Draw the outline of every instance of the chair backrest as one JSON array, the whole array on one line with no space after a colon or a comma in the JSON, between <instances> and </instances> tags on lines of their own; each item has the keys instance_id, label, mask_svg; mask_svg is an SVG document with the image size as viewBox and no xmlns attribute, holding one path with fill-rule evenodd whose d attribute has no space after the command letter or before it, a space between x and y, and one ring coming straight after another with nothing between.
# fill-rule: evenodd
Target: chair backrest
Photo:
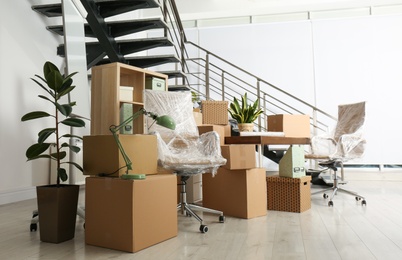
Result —
<instances>
[{"instance_id":1,"label":"chair backrest","mask_svg":"<svg viewBox=\"0 0 402 260\"><path fill-rule=\"evenodd\" d=\"M361 102L357 103L340 105L338 107L338 121L335 130L334 135L334 139L338 142L341 135L347 134L351 134L361 132L365 121L365 106L366 102Z\"/></svg>"},{"instance_id":2,"label":"chair backrest","mask_svg":"<svg viewBox=\"0 0 402 260\"><path fill-rule=\"evenodd\" d=\"M186 137L184 138L198 137L199 135L198 129L193 114L193 106L191 92L188 91L184 92L175 92L151 90L144 90L144 108L149 112L155 113L159 115L167 115L172 117L176 124L176 129L173 131L155 124L151 125L153 126L148 125L149 129L149 132L158 132L165 142L168 143L177 136ZM152 124L152 120L147 120L147 124Z\"/></svg>"}]
</instances>

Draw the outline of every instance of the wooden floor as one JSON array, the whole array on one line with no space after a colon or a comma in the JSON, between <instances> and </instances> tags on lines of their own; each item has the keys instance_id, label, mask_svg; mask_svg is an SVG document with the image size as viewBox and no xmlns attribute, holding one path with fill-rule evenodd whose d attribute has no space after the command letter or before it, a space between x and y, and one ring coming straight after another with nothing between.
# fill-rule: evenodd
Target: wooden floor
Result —
<instances>
[{"instance_id":1,"label":"wooden floor","mask_svg":"<svg viewBox=\"0 0 402 260\"><path fill-rule=\"evenodd\" d=\"M0 259L191 259L301 259L337 259L366 260L371 259L398 260L402 259L402 181L380 177L379 180L353 180L343 187L357 191L366 197L367 206L363 206L351 196L339 193L334 200L334 207L327 207L327 201L319 194L312 196L312 206L310 210L300 213L269 211L266 216L247 220L227 217L225 223L218 223L218 217L211 215L204 215L209 231L203 234L198 231L199 224L192 218L179 216L179 231L176 237L136 253L127 253L93 246L85 245L84 237L83 220L78 218L75 239L59 244L42 243L39 239L39 232L29 232L31 212L36 208L36 200L31 200L0 206ZM396 174L402 177L402 171ZM312 190L319 189L313 185ZM79 196L82 202L84 196Z\"/></svg>"}]
</instances>

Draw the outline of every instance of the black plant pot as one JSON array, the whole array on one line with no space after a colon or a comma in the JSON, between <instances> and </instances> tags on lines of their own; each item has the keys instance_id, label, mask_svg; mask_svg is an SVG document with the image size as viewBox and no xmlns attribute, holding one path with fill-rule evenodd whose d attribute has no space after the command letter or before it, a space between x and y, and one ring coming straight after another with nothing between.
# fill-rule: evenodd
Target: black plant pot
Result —
<instances>
[{"instance_id":1,"label":"black plant pot","mask_svg":"<svg viewBox=\"0 0 402 260\"><path fill-rule=\"evenodd\" d=\"M75 232L79 191L79 185L53 185L37 186L37 197L39 220L40 239L44 242L56 243L60 243L74 238Z\"/></svg>"}]
</instances>

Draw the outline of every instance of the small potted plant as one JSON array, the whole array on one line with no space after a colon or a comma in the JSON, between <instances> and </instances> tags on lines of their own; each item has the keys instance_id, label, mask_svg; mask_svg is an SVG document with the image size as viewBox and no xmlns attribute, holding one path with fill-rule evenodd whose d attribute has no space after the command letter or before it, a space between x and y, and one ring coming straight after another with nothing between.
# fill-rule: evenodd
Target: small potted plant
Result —
<instances>
[{"instance_id":1,"label":"small potted plant","mask_svg":"<svg viewBox=\"0 0 402 260\"><path fill-rule=\"evenodd\" d=\"M85 127L85 122L78 118L71 117L72 113L72 108L76 103L71 101L65 104L61 104L61 98L68 94L74 89L72 77L76 72L66 76L62 75L57 67L52 63L48 61L43 65L43 71L44 77L37 75L32 80L43 89L46 95L37 95L41 100L51 103L54 107L53 113L49 113L42 111L36 111L30 112L21 117L21 121L26 121L43 118L53 118L53 125L38 132L38 138L36 143L27 148L26 155L28 161L44 158L56 161L57 169L57 184L51 185L37 186L37 194L40 234L41 241L46 242L58 243L72 239L75 233L75 226L79 189L79 185L72 185L62 184L61 181L66 181L68 177L66 169L61 166L73 165L81 171L83 171L82 167L74 162L62 160L67 156L68 150L78 153L81 148L69 144L69 138L75 138L82 139L81 137L72 135L68 133L62 133L61 125L72 127ZM55 152L49 153L50 146L55 146Z\"/></svg>"},{"instance_id":2,"label":"small potted plant","mask_svg":"<svg viewBox=\"0 0 402 260\"><path fill-rule=\"evenodd\" d=\"M254 127L254 122L263 111L258 106L258 99L252 104L248 104L247 99L247 92L241 98L241 104L235 96L232 103L230 103L228 110L232 118L236 120L238 124L239 132L252 132Z\"/></svg>"}]
</instances>

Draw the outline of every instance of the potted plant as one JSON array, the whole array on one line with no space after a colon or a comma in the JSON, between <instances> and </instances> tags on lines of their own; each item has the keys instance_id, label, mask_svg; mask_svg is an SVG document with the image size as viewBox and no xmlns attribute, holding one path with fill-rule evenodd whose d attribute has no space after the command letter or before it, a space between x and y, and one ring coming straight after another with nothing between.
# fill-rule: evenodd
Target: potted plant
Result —
<instances>
[{"instance_id":1,"label":"potted plant","mask_svg":"<svg viewBox=\"0 0 402 260\"><path fill-rule=\"evenodd\" d=\"M258 99L252 104L248 104L247 99L247 92L241 98L241 104L235 96L232 103L230 103L228 110L232 118L236 120L238 124L239 130L241 132L252 132L254 125L253 123L263 111L258 106Z\"/></svg>"},{"instance_id":2,"label":"potted plant","mask_svg":"<svg viewBox=\"0 0 402 260\"><path fill-rule=\"evenodd\" d=\"M41 241L46 242L58 243L72 239L75 233L75 224L78 200L79 186L63 184L60 182L68 179L67 170L61 166L73 165L81 171L83 171L82 167L75 162L67 161L62 161L66 156L69 149L74 152L79 152L81 148L69 144L69 138L75 138L82 139L81 137L72 135L68 133L61 133L63 125L70 127L84 127L85 123L82 119L71 117L72 113L72 108L77 102L60 103L62 98L68 94L74 89L72 77L76 72L66 76L62 75L57 67L52 63L48 61L43 65L43 71L44 77L37 75L31 79L45 91L46 95L38 95L39 98L52 104L54 108L53 112L49 113L42 111L36 111L30 112L21 117L21 121L26 121L43 118L53 118L53 125L38 132L38 139L36 143L27 148L26 155L28 161L44 158L55 160L57 167L57 184L51 185L37 186L37 198ZM48 152L51 146L55 146L55 152Z\"/></svg>"}]
</instances>

